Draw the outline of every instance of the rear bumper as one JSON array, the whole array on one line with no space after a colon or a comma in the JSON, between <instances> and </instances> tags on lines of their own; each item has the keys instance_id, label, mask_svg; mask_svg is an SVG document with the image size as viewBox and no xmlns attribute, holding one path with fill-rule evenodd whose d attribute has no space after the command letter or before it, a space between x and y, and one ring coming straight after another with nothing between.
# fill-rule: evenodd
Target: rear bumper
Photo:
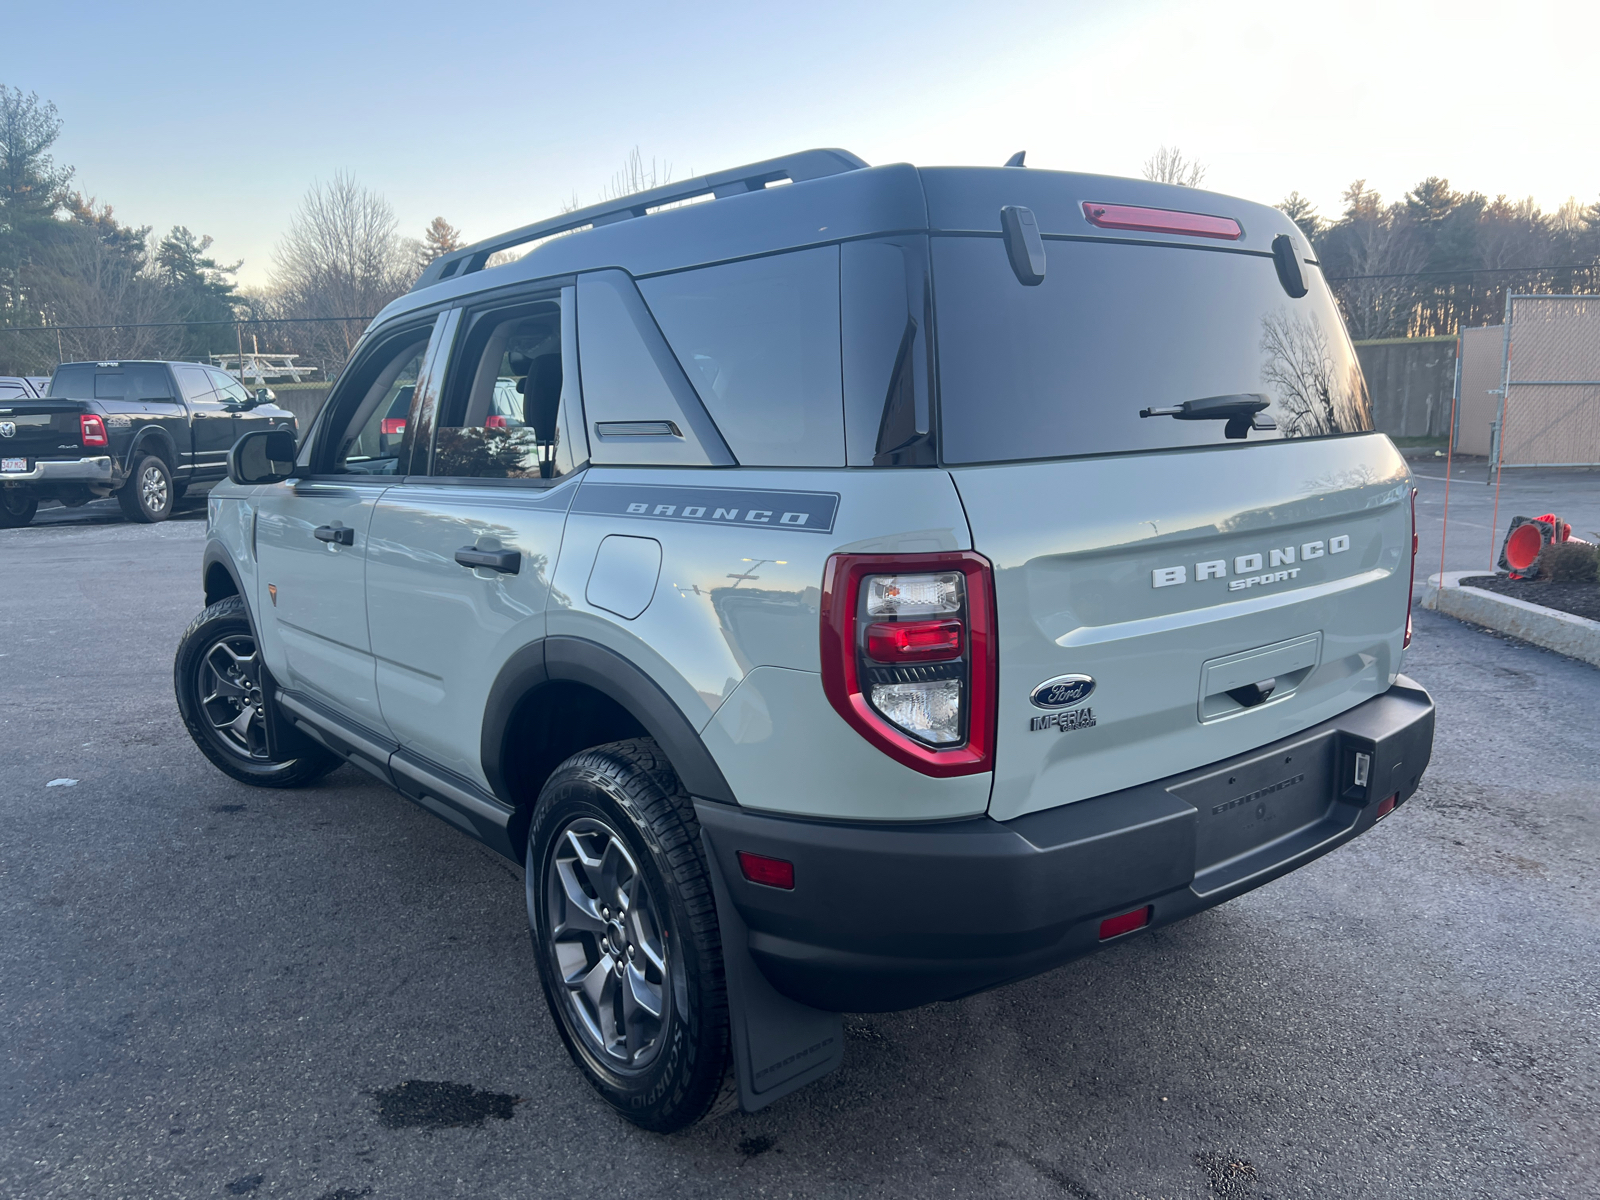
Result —
<instances>
[{"instance_id":1,"label":"rear bumper","mask_svg":"<svg viewBox=\"0 0 1600 1200\"><path fill-rule=\"evenodd\" d=\"M921 824L848 824L776 817L721 804L697 802L699 818L749 935L750 954L778 990L803 1003L835 1011L891 1011L964 995L1041 972L1100 947L1100 921L1149 904L1152 927L1168 924L1248 891L1312 860L1375 825L1383 800L1413 795L1431 754L1435 708L1426 691L1402 675L1390 691L1293 737L1191 772L1004 822L983 818ZM790 892L748 883L737 862L740 849L793 862L797 886ZM1357 755L1367 755L1364 787L1355 786Z\"/></svg>"},{"instance_id":2,"label":"rear bumper","mask_svg":"<svg viewBox=\"0 0 1600 1200\"><path fill-rule=\"evenodd\" d=\"M20 483L41 484L81 484L89 486L112 487L117 481L116 462L110 455L60 460L36 459L31 470L24 472L9 472L0 474L0 482L7 485Z\"/></svg>"}]
</instances>

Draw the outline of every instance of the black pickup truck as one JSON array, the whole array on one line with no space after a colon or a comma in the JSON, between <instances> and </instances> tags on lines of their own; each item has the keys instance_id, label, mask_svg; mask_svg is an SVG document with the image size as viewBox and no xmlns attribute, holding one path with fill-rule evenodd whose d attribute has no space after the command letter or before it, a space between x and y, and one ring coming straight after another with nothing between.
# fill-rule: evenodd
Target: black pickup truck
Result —
<instances>
[{"instance_id":1,"label":"black pickup truck","mask_svg":"<svg viewBox=\"0 0 1600 1200\"><path fill-rule=\"evenodd\" d=\"M190 484L224 478L228 451L241 435L259 429L298 429L295 415L267 401L265 391L253 394L228 373L196 363L152 361L64 363L55 370L44 398L0 397L0 527L16 527L31 521L41 500L54 499L71 506L115 494L128 519L146 523L164 520Z\"/></svg>"}]
</instances>

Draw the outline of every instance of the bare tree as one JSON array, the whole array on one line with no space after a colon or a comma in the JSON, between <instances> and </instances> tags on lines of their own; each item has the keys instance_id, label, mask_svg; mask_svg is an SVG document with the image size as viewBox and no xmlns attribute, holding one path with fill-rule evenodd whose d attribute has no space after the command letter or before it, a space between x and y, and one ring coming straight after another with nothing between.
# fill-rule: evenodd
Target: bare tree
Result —
<instances>
[{"instance_id":1,"label":"bare tree","mask_svg":"<svg viewBox=\"0 0 1600 1200\"><path fill-rule=\"evenodd\" d=\"M636 145L600 192L597 202L620 199L670 183L673 177L673 166L663 161L658 163L654 155L647 166L639 149ZM562 205L562 213L569 213L585 207L575 189L570 199Z\"/></svg>"},{"instance_id":2,"label":"bare tree","mask_svg":"<svg viewBox=\"0 0 1600 1200\"><path fill-rule=\"evenodd\" d=\"M1146 180L1194 188L1199 187L1205 179L1206 167L1196 160L1186 158L1179 147L1162 145L1144 164L1143 175Z\"/></svg>"},{"instance_id":3,"label":"bare tree","mask_svg":"<svg viewBox=\"0 0 1600 1200\"><path fill-rule=\"evenodd\" d=\"M329 184L313 183L276 251L271 279L271 306L289 315L324 319L315 352L333 370L341 366L372 315L407 289L420 269L398 233L395 212L387 200L357 183L354 177L339 171ZM358 318L344 321L326 321L335 317Z\"/></svg>"}]
</instances>

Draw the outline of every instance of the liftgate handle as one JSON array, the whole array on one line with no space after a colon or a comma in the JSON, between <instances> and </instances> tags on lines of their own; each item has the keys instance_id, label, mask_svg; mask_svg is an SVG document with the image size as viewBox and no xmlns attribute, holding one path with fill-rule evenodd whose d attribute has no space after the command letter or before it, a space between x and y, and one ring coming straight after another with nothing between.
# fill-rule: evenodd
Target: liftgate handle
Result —
<instances>
[{"instance_id":1,"label":"liftgate handle","mask_svg":"<svg viewBox=\"0 0 1600 1200\"><path fill-rule=\"evenodd\" d=\"M520 569L521 552L514 550L480 550L474 547L463 547L455 552L454 559L461 566L471 568L483 568L507 574L517 574Z\"/></svg>"}]
</instances>

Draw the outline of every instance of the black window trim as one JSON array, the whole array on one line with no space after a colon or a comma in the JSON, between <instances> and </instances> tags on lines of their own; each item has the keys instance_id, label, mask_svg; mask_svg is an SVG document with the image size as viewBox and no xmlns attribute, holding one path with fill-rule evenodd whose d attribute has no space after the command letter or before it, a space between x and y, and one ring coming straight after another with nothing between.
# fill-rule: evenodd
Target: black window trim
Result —
<instances>
[{"instance_id":1,"label":"black window trim","mask_svg":"<svg viewBox=\"0 0 1600 1200\"><path fill-rule=\"evenodd\" d=\"M429 376L438 375L438 387L432 389L442 402L459 364L458 359L472 328L480 318L493 311L544 302L555 302L561 309L563 322L568 316L563 305L563 289L576 286L576 275L567 275L532 281L519 281L457 298L448 306L459 314L448 346L441 347L439 358L431 367ZM586 471L589 465L587 452L569 475L546 479L499 479L482 477L432 474L438 422L436 418L429 428L429 444L421 464L426 469L421 473L413 471L398 479L397 483L455 487L484 487L547 491L576 479ZM418 466L415 449L410 466ZM575 377L574 387L582 387Z\"/></svg>"}]
</instances>

